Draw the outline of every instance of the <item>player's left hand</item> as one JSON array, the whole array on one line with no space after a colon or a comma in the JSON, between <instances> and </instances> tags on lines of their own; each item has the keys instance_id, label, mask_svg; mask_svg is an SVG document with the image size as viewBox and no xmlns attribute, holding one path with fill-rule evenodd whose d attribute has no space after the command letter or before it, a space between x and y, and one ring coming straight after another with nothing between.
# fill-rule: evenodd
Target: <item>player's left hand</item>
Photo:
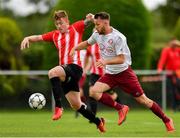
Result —
<instances>
[{"instance_id":1,"label":"player's left hand","mask_svg":"<svg viewBox=\"0 0 180 138\"><path fill-rule=\"evenodd\" d=\"M105 60L101 59L100 59L95 63L96 67L101 67L101 68L105 67L106 63Z\"/></svg>"}]
</instances>

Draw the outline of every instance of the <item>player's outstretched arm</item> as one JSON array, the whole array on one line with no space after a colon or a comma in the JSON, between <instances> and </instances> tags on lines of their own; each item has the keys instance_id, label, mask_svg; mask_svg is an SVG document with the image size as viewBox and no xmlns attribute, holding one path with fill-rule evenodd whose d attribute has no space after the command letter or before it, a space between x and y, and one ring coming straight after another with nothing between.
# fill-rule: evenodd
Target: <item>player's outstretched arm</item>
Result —
<instances>
[{"instance_id":1,"label":"player's outstretched arm","mask_svg":"<svg viewBox=\"0 0 180 138\"><path fill-rule=\"evenodd\" d=\"M31 42L34 42L43 41L43 39L41 35L33 35L31 36L25 37L21 43L21 47L20 45L21 49L22 50L26 48L29 48Z\"/></svg>"},{"instance_id":2,"label":"player's outstretched arm","mask_svg":"<svg viewBox=\"0 0 180 138\"><path fill-rule=\"evenodd\" d=\"M125 56L122 54L119 55L110 59L105 59L107 60L101 59L100 59L95 63L96 65L96 67L103 67L107 65L119 64L123 64L125 60Z\"/></svg>"},{"instance_id":3,"label":"player's outstretched arm","mask_svg":"<svg viewBox=\"0 0 180 138\"><path fill-rule=\"evenodd\" d=\"M75 50L78 50L87 49L88 45L88 42L86 41L84 41L80 43L75 47Z\"/></svg>"},{"instance_id":4,"label":"player's outstretched arm","mask_svg":"<svg viewBox=\"0 0 180 138\"><path fill-rule=\"evenodd\" d=\"M72 58L74 55L76 50L80 50L85 49L89 46L88 45L87 41L84 41L80 43L75 47L73 48L72 49L69 54Z\"/></svg>"}]
</instances>

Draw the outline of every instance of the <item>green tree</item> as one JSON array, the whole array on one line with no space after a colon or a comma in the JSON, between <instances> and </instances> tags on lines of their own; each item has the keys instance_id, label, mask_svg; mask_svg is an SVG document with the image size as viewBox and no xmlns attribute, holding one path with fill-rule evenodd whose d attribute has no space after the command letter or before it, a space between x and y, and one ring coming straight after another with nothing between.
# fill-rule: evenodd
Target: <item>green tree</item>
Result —
<instances>
[{"instance_id":1,"label":"green tree","mask_svg":"<svg viewBox=\"0 0 180 138\"><path fill-rule=\"evenodd\" d=\"M17 25L13 20L8 18L0 17L0 32L1 36L0 43L0 52L1 50L0 59L0 69L3 70L20 70L24 68L25 67L23 64L23 63L20 58L20 50L19 45L21 38L22 40L22 35L20 30ZM8 93L15 93L16 91L20 91L21 87L19 87L20 85L23 86L23 78L19 76L12 77L4 76L0 76L0 87L2 91L1 93L7 94Z\"/></svg>"},{"instance_id":2,"label":"green tree","mask_svg":"<svg viewBox=\"0 0 180 138\"><path fill-rule=\"evenodd\" d=\"M159 8L161 11L163 22L165 26L170 28L171 29L173 28L177 21L180 15L180 0L167 0L167 1L166 5L162 6Z\"/></svg>"},{"instance_id":3,"label":"green tree","mask_svg":"<svg viewBox=\"0 0 180 138\"><path fill-rule=\"evenodd\" d=\"M69 15L70 22L73 23L73 22L84 18L87 13L93 13L93 14L97 12L104 11L109 12L111 16L111 25L118 30L127 36L128 44L131 50L133 59L133 67L137 69L142 69L150 67L150 61L151 47L149 46L150 36L151 22L149 13L148 12L142 3L141 0L127 0L129 1L121 0L97 0L96 2L92 2L91 0L59 0L59 1L53 11L59 9L63 9L67 11ZM49 63L46 66L46 68L50 68L50 67L54 66L55 61L57 61L57 56L55 56L55 48L50 47L46 47L46 51L45 56L49 58L44 60ZM84 40L88 38L92 32L92 28L91 28L87 30L84 36ZM50 30L54 29L54 24L52 21L52 14L49 22L49 26L48 30ZM50 51L54 51L50 54L49 56Z\"/></svg>"},{"instance_id":4,"label":"green tree","mask_svg":"<svg viewBox=\"0 0 180 138\"><path fill-rule=\"evenodd\" d=\"M180 40L180 18L179 18L174 29L174 37Z\"/></svg>"}]
</instances>

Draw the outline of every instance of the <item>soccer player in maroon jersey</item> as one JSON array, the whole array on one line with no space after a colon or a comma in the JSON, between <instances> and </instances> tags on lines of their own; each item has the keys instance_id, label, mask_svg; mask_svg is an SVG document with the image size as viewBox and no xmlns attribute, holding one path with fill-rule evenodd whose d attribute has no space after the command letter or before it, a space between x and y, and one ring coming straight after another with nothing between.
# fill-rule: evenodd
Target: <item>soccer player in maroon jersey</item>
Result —
<instances>
[{"instance_id":1,"label":"soccer player in maroon jersey","mask_svg":"<svg viewBox=\"0 0 180 138\"><path fill-rule=\"evenodd\" d=\"M24 39L21 44L21 49L29 48L29 44L32 42L44 41L53 42L57 49L59 54L59 65L49 70L48 74L52 87L54 97L55 101L55 110L54 114L52 118L53 120L57 120L62 117L63 109L61 103L61 94L64 93L66 98L70 104L72 108L79 112L81 114L90 121L96 124L100 132L105 132L105 122L103 118L99 118L95 116L92 112L87 109L85 104L80 100L80 96L78 82L80 79L82 75L82 70L80 56L80 51L76 52L74 58L72 58L69 54L72 48L76 46L78 43L82 41L82 38L85 27L87 27L93 20L92 16L94 15L90 14L87 15L85 20L81 20L76 22L71 25L70 26L69 21L67 13L63 10L58 10L60 11L55 11L54 16L55 25L57 29L47 33L40 35L34 35L26 37Z\"/></svg>"},{"instance_id":2,"label":"soccer player in maroon jersey","mask_svg":"<svg viewBox=\"0 0 180 138\"><path fill-rule=\"evenodd\" d=\"M129 49L127 43L126 37L121 33L110 25L110 15L105 12L101 12L94 15L94 19L95 27L96 31L93 33L89 39L78 44L79 45L71 50L70 55L73 56L75 51L87 48L88 45L92 45L98 43L101 53L101 58L96 63L96 67L105 67L106 74L101 77L95 84L91 90L91 96L98 101L113 108L118 109L116 108L123 109L123 106L117 107L117 103L108 95L104 92L116 86L120 87L123 91L127 93L132 95L136 100L136 101L150 109L151 111L161 119L165 125L168 132L173 132L175 129L173 124L173 120L171 118L167 117L158 104L154 101L148 98L143 91L139 82L136 75L131 68L131 54ZM126 113L123 115L119 115L122 117L126 115Z\"/></svg>"}]
</instances>

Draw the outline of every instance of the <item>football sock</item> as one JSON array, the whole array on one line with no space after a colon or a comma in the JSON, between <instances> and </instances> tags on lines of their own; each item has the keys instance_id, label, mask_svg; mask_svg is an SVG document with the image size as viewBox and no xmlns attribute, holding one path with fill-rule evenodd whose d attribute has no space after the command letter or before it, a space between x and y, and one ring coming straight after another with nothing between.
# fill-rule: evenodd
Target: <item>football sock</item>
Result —
<instances>
[{"instance_id":1,"label":"football sock","mask_svg":"<svg viewBox=\"0 0 180 138\"><path fill-rule=\"evenodd\" d=\"M61 100L61 95L63 91L61 87L61 82L59 78L60 77L53 77L55 78L51 78L50 80L52 87L53 94L55 102L55 106L61 108L62 107Z\"/></svg>"},{"instance_id":2,"label":"football sock","mask_svg":"<svg viewBox=\"0 0 180 138\"><path fill-rule=\"evenodd\" d=\"M86 101L86 97L85 96L81 96L81 100L84 104Z\"/></svg>"},{"instance_id":3,"label":"football sock","mask_svg":"<svg viewBox=\"0 0 180 138\"><path fill-rule=\"evenodd\" d=\"M91 111L96 115L97 109L97 102L94 98L90 97L89 99L89 103Z\"/></svg>"},{"instance_id":4,"label":"football sock","mask_svg":"<svg viewBox=\"0 0 180 138\"><path fill-rule=\"evenodd\" d=\"M171 121L170 120L163 112L159 105L155 102L153 102L153 104L151 108L150 108L154 114L155 114L160 118L162 119L164 123L169 122L167 121Z\"/></svg>"},{"instance_id":5,"label":"football sock","mask_svg":"<svg viewBox=\"0 0 180 138\"><path fill-rule=\"evenodd\" d=\"M110 107L112 107L119 111L120 110L123 108L123 105L118 103L113 100L109 94L105 93L104 92L99 100L99 102L100 102Z\"/></svg>"},{"instance_id":6,"label":"football sock","mask_svg":"<svg viewBox=\"0 0 180 138\"><path fill-rule=\"evenodd\" d=\"M91 122L95 123L97 126L100 124L101 120L97 117L90 111L87 109L85 105L81 105L80 109L76 110Z\"/></svg>"}]
</instances>

